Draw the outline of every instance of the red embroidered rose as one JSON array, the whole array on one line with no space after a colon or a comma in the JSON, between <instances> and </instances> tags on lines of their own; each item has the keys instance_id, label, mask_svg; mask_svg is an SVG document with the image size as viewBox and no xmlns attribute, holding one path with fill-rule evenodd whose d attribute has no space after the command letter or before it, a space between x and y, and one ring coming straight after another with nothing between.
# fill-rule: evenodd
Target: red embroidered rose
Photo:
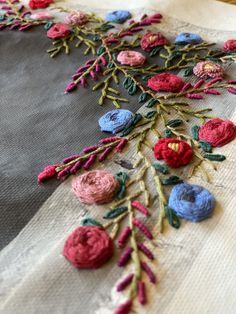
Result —
<instances>
[{"instance_id":1,"label":"red embroidered rose","mask_svg":"<svg viewBox=\"0 0 236 314\"><path fill-rule=\"evenodd\" d=\"M52 2L53 4L53 0L30 0L29 3L29 7L34 10L35 9L43 8L47 8Z\"/></svg>"},{"instance_id":2,"label":"red embroidered rose","mask_svg":"<svg viewBox=\"0 0 236 314\"><path fill-rule=\"evenodd\" d=\"M220 147L228 143L233 140L236 136L236 125L234 125L231 121L227 120L224 120L217 118L213 119L212 119L207 122L200 128L199 133L199 139L202 140L206 141L215 147Z\"/></svg>"},{"instance_id":3,"label":"red embroidered rose","mask_svg":"<svg viewBox=\"0 0 236 314\"><path fill-rule=\"evenodd\" d=\"M113 244L112 240L109 236L104 229L96 226L84 226L78 228L73 231L67 239L64 246L63 254L76 268L81 269L95 269L101 267L105 263L112 257L113 253Z\"/></svg>"},{"instance_id":4,"label":"red embroidered rose","mask_svg":"<svg viewBox=\"0 0 236 314\"><path fill-rule=\"evenodd\" d=\"M224 51L227 52L236 52L236 39L231 39L233 40L227 40L224 44Z\"/></svg>"},{"instance_id":5,"label":"red embroidered rose","mask_svg":"<svg viewBox=\"0 0 236 314\"><path fill-rule=\"evenodd\" d=\"M154 148L154 154L156 158L156 159L161 160L163 159L166 163L168 165L173 168L177 168L186 165L191 161L193 154L192 150L189 144L181 140L169 138L165 138L158 141Z\"/></svg>"},{"instance_id":6,"label":"red embroidered rose","mask_svg":"<svg viewBox=\"0 0 236 314\"><path fill-rule=\"evenodd\" d=\"M63 38L69 35L70 33L70 28L67 24L59 23L55 23L47 32L47 36L52 39L56 39Z\"/></svg>"},{"instance_id":7,"label":"red embroidered rose","mask_svg":"<svg viewBox=\"0 0 236 314\"><path fill-rule=\"evenodd\" d=\"M184 85L184 81L179 76L169 73L160 73L162 74L158 74L152 77L148 80L148 87L155 91L160 92L160 91L165 92L179 92L182 88Z\"/></svg>"},{"instance_id":8,"label":"red embroidered rose","mask_svg":"<svg viewBox=\"0 0 236 314\"><path fill-rule=\"evenodd\" d=\"M169 42L160 32L156 33L152 33L150 32L146 34L141 38L140 44L142 49L149 52L150 51L154 48L158 46L162 46L170 44L169 43Z\"/></svg>"}]
</instances>

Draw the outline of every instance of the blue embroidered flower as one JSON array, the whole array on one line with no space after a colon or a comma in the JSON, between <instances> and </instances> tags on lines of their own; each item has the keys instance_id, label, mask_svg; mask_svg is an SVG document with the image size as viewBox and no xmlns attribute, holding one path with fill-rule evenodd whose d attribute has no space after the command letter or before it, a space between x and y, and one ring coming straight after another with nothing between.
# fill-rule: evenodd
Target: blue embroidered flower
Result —
<instances>
[{"instance_id":1,"label":"blue embroidered flower","mask_svg":"<svg viewBox=\"0 0 236 314\"><path fill-rule=\"evenodd\" d=\"M108 112L104 115L98 121L102 131L111 133L115 134L131 124L133 119L133 113L128 110L122 109L116 109Z\"/></svg>"},{"instance_id":2,"label":"blue embroidered flower","mask_svg":"<svg viewBox=\"0 0 236 314\"><path fill-rule=\"evenodd\" d=\"M128 19L131 18L131 15L129 11L123 10L116 10L118 11L114 11L107 14L105 19L107 20L105 21L116 23L122 24L123 23Z\"/></svg>"},{"instance_id":3,"label":"blue embroidered flower","mask_svg":"<svg viewBox=\"0 0 236 314\"><path fill-rule=\"evenodd\" d=\"M198 222L207 218L211 216L215 205L215 200L213 195L206 189L200 186L184 183L175 186L172 190L169 199L168 206L174 210L178 216L187 220L194 222Z\"/></svg>"},{"instance_id":4,"label":"blue embroidered flower","mask_svg":"<svg viewBox=\"0 0 236 314\"><path fill-rule=\"evenodd\" d=\"M197 44L202 42L203 41L201 37L197 34L193 33L181 33L176 37L175 42L177 44Z\"/></svg>"}]
</instances>

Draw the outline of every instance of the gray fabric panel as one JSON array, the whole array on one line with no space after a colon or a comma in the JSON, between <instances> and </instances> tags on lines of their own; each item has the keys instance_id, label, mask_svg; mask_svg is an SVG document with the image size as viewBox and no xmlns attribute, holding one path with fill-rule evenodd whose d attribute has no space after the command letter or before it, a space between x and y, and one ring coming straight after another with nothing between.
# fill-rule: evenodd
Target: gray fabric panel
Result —
<instances>
[{"instance_id":1,"label":"gray fabric panel","mask_svg":"<svg viewBox=\"0 0 236 314\"><path fill-rule=\"evenodd\" d=\"M84 146L95 143L102 137L98 127L97 120L104 113L114 108L110 103L101 108L97 103L96 93L81 88L76 92L63 96L63 91L70 76L85 59L81 51L74 49L70 56L61 55L54 59L50 59L46 52L50 45L50 41L46 36L45 30L39 28L25 32L9 31L5 30L0 33L0 53L1 57L0 66L1 79L0 84L1 95L0 104L0 150L1 154L0 161L0 180L1 184L0 195L0 244L1 248L11 241L33 216L37 210L53 191L57 187L55 183L46 184L46 186L39 186L36 181L37 173L47 164L57 162L65 156L75 153ZM133 99L133 105L127 105L123 107L136 111L138 107Z\"/></svg>"}]
</instances>

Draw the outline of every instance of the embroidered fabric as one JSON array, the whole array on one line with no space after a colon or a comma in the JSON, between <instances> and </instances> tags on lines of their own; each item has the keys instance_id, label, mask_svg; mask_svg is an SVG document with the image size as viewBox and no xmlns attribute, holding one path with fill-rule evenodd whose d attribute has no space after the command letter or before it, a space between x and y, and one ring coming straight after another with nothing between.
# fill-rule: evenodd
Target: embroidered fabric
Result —
<instances>
[{"instance_id":1,"label":"embroidered fabric","mask_svg":"<svg viewBox=\"0 0 236 314\"><path fill-rule=\"evenodd\" d=\"M1 292L2 311L7 314L13 313L79 313L87 313L108 314L112 313L116 305L122 301L123 296L117 293L112 286L115 278L119 280L122 273L115 265L111 264L96 272L79 273L72 271L69 265L62 258L58 257L63 245L65 234L73 230L89 209L81 204L79 211L77 199L71 197L71 184L70 180L61 185L41 208L29 224L22 232L0 255L1 274L3 281ZM194 309L197 303L197 310L202 313L213 311L217 313L233 313L235 290L235 271L232 254L232 243L229 239L234 239L236 230L231 223L236 217L233 205L236 199L231 199L235 192L232 171L234 164L235 148L225 146L225 153L229 157L224 169L220 168L218 173L214 179L214 185L210 186L212 192L217 195L221 203L224 203L224 215L218 206L214 220L206 221L205 226L185 226L185 231L180 234L169 231L168 243L162 238L158 239L156 245L161 249L158 253L159 262L162 266L159 272L159 278L165 277L160 286L154 287L150 293L154 301L145 308L148 313L156 313L156 308L161 313L198 313ZM211 31L181 22L168 17L165 21L166 26L160 24L160 29L175 34L185 30L196 32L208 39L220 38L224 40L230 37L230 32ZM218 106L213 98L203 101L210 107L215 105L215 112L232 120L236 118L235 110L231 104L233 95L224 95ZM216 298L226 291L230 291L227 297L227 304L222 305ZM208 302L198 303L199 298L203 298L206 287L209 294ZM125 158L134 162L136 158L135 149ZM231 266L231 272L223 266L226 259ZM94 216L98 215L99 211L94 207L91 211ZM222 260L211 258L221 252ZM199 273L199 267L206 276L205 280ZM201 178L197 177L193 182L201 184ZM114 169L114 164L110 163L106 168ZM235 66L229 75L236 74ZM105 292L110 290L112 295L106 296ZM222 278L226 279L223 288L221 282ZM51 242L50 250L46 243ZM152 205L156 207L156 199ZM163 246L168 248L162 252ZM189 246L185 248L185 241ZM209 269L209 260L212 269Z\"/></svg>"}]
</instances>

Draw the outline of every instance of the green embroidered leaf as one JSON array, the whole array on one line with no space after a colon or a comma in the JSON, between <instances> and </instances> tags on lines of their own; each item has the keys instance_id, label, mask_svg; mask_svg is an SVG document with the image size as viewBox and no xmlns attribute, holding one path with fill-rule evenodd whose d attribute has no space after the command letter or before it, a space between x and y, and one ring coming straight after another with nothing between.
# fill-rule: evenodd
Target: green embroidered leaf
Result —
<instances>
[{"instance_id":1,"label":"green embroidered leaf","mask_svg":"<svg viewBox=\"0 0 236 314\"><path fill-rule=\"evenodd\" d=\"M185 77L189 76L193 74L193 67L189 67L191 68L187 68L184 73L184 77Z\"/></svg>"},{"instance_id":2,"label":"green embroidered leaf","mask_svg":"<svg viewBox=\"0 0 236 314\"><path fill-rule=\"evenodd\" d=\"M133 84L133 80L129 77L128 77L124 80L123 85L125 89L129 89Z\"/></svg>"},{"instance_id":3,"label":"green embroidered leaf","mask_svg":"<svg viewBox=\"0 0 236 314\"><path fill-rule=\"evenodd\" d=\"M145 107L150 108L154 106L155 106L155 105L157 102L158 101L154 99L150 99L145 106Z\"/></svg>"},{"instance_id":4,"label":"green embroidered leaf","mask_svg":"<svg viewBox=\"0 0 236 314\"><path fill-rule=\"evenodd\" d=\"M171 130L167 129L166 128L164 132L165 136L165 137L169 138L172 137L173 134Z\"/></svg>"},{"instance_id":5,"label":"green embroidered leaf","mask_svg":"<svg viewBox=\"0 0 236 314\"><path fill-rule=\"evenodd\" d=\"M98 28L103 32L105 32L110 29L114 28L114 26L110 24L108 22L103 24Z\"/></svg>"},{"instance_id":6,"label":"green embroidered leaf","mask_svg":"<svg viewBox=\"0 0 236 314\"><path fill-rule=\"evenodd\" d=\"M151 58L152 57L155 56L160 52L163 47L164 46L160 46L158 47L157 47L153 49L152 50L149 54Z\"/></svg>"},{"instance_id":7,"label":"green embroidered leaf","mask_svg":"<svg viewBox=\"0 0 236 314\"><path fill-rule=\"evenodd\" d=\"M169 178L163 179L161 180L163 185L172 185L176 184L181 183L184 181L177 176L170 176Z\"/></svg>"},{"instance_id":8,"label":"green embroidered leaf","mask_svg":"<svg viewBox=\"0 0 236 314\"><path fill-rule=\"evenodd\" d=\"M44 26L44 29L47 30L49 30L52 26L54 23L51 21L47 22Z\"/></svg>"},{"instance_id":9,"label":"green embroidered leaf","mask_svg":"<svg viewBox=\"0 0 236 314\"><path fill-rule=\"evenodd\" d=\"M169 169L168 168L165 164L160 164L162 163L155 162L153 165L153 166L155 169L156 170L162 173L163 174L167 174L169 173Z\"/></svg>"},{"instance_id":10,"label":"green embroidered leaf","mask_svg":"<svg viewBox=\"0 0 236 314\"><path fill-rule=\"evenodd\" d=\"M176 229L179 229L180 225L181 227L181 222L179 218L176 214L173 209L168 206L165 207L166 213L166 214L169 224Z\"/></svg>"},{"instance_id":11,"label":"green embroidered leaf","mask_svg":"<svg viewBox=\"0 0 236 314\"><path fill-rule=\"evenodd\" d=\"M205 141L199 141L200 146L201 148L204 152L211 153L212 151L212 145L209 143Z\"/></svg>"},{"instance_id":12,"label":"green embroidered leaf","mask_svg":"<svg viewBox=\"0 0 236 314\"><path fill-rule=\"evenodd\" d=\"M123 130L120 135L122 137L126 136L131 133L131 132L134 128L136 126L132 125L124 129Z\"/></svg>"},{"instance_id":13,"label":"green embroidered leaf","mask_svg":"<svg viewBox=\"0 0 236 314\"><path fill-rule=\"evenodd\" d=\"M109 69L113 67L114 66L112 62L110 63L108 63L107 68Z\"/></svg>"},{"instance_id":14,"label":"green embroidered leaf","mask_svg":"<svg viewBox=\"0 0 236 314\"><path fill-rule=\"evenodd\" d=\"M100 40L100 36L97 35L93 37L93 41L99 41Z\"/></svg>"},{"instance_id":15,"label":"green embroidered leaf","mask_svg":"<svg viewBox=\"0 0 236 314\"><path fill-rule=\"evenodd\" d=\"M105 47L102 46L98 48L96 52L97 52L97 55L101 55L104 51L105 53Z\"/></svg>"},{"instance_id":16,"label":"green embroidered leaf","mask_svg":"<svg viewBox=\"0 0 236 314\"><path fill-rule=\"evenodd\" d=\"M154 117L157 113L156 111L151 111L144 115L145 118L150 119Z\"/></svg>"},{"instance_id":17,"label":"green embroidered leaf","mask_svg":"<svg viewBox=\"0 0 236 314\"><path fill-rule=\"evenodd\" d=\"M137 88L136 84L133 83L128 89L128 94L130 95L134 95L136 93L137 89Z\"/></svg>"},{"instance_id":18,"label":"green embroidered leaf","mask_svg":"<svg viewBox=\"0 0 236 314\"><path fill-rule=\"evenodd\" d=\"M142 115L140 113L136 113L134 116L132 124L135 125L140 121L142 120Z\"/></svg>"},{"instance_id":19,"label":"green embroidered leaf","mask_svg":"<svg viewBox=\"0 0 236 314\"><path fill-rule=\"evenodd\" d=\"M144 75L143 77L142 75L142 80L145 81L146 81L154 75Z\"/></svg>"},{"instance_id":20,"label":"green embroidered leaf","mask_svg":"<svg viewBox=\"0 0 236 314\"><path fill-rule=\"evenodd\" d=\"M205 154L204 157L205 158L212 161L218 161L220 162L225 160L227 158L223 155L219 154Z\"/></svg>"},{"instance_id":21,"label":"green embroidered leaf","mask_svg":"<svg viewBox=\"0 0 236 314\"><path fill-rule=\"evenodd\" d=\"M198 125L194 125L191 129L191 132L194 139L198 141L199 139L199 131L200 127Z\"/></svg>"},{"instance_id":22,"label":"green embroidered leaf","mask_svg":"<svg viewBox=\"0 0 236 314\"><path fill-rule=\"evenodd\" d=\"M183 121L180 119L176 119L168 121L166 125L172 127L172 128L177 127L183 124Z\"/></svg>"},{"instance_id":23,"label":"green embroidered leaf","mask_svg":"<svg viewBox=\"0 0 236 314\"><path fill-rule=\"evenodd\" d=\"M120 186L117 192L116 197L118 200L123 198L124 196L125 198L126 190L126 182L128 178L128 174L125 172L120 172L115 175L117 176L115 176L120 185Z\"/></svg>"},{"instance_id":24,"label":"green embroidered leaf","mask_svg":"<svg viewBox=\"0 0 236 314\"><path fill-rule=\"evenodd\" d=\"M111 219L115 218L119 216L128 210L128 207L124 206L125 207L119 207L114 209L110 211L102 217L105 219Z\"/></svg>"},{"instance_id":25,"label":"green embroidered leaf","mask_svg":"<svg viewBox=\"0 0 236 314\"><path fill-rule=\"evenodd\" d=\"M138 101L140 103L145 102L147 98L148 95L145 93L143 93L139 96Z\"/></svg>"},{"instance_id":26,"label":"green embroidered leaf","mask_svg":"<svg viewBox=\"0 0 236 314\"><path fill-rule=\"evenodd\" d=\"M85 218L81 221L81 225L84 226L98 226L103 227L102 224L94 219L87 217L89 218Z\"/></svg>"}]
</instances>

